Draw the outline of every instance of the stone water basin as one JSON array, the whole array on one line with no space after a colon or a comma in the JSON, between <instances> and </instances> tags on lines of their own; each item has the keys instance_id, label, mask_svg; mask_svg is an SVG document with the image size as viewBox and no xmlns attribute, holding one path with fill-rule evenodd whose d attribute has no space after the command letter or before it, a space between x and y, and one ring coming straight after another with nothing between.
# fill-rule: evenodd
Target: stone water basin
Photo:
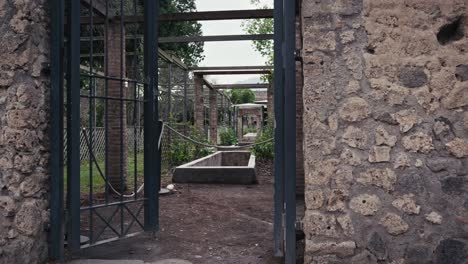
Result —
<instances>
[{"instance_id":1,"label":"stone water basin","mask_svg":"<svg viewBox=\"0 0 468 264\"><path fill-rule=\"evenodd\" d=\"M175 169L173 176L173 182L178 183L211 183L234 184L252 184L257 183L255 167L255 156L248 151L220 151L205 157L180 166Z\"/></svg>"}]
</instances>

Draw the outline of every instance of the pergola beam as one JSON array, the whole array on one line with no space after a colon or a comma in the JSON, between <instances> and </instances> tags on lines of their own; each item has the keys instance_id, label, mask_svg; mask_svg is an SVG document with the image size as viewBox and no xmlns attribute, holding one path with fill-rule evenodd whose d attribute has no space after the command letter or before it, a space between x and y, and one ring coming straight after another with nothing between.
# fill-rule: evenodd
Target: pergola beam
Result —
<instances>
[{"instance_id":1,"label":"pergola beam","mask_svg":"<svg viewBox=\"0 0 468 264\"><path fill-rule=\"evenodd\" d=\"M212 87L215 89L267 89L269 88L269 84L223 84L221 85L213 85Z\"/></svg>"},{"instance_id":2,"label":"pergola beam","mask_svg":"<svg viewBox=\"0 0 468 264\"><path fill-rule=\"evenodd\" d=\"M160 22L168 22L191 21L202 21L225 20L251 19L268 18L273 18L273 9L252 9L250 10L238 10L216 11L191 12L187 13L178 13L162 14L158 17ZM123 16L124 23L140 23L144 22L143 16ZM93 19L93 24L101 24L105 23L105 17L97 17ZM81 18L81 24L91 24L91 18L85 16ZM115 16L108 19L120 19L123 17ZM91 0L81 0L89 2Z\"/></svg>"},{"instance_id":3,"label":"pergola beam","mask_svg":"<svg viewBox=\"0 0 468 264\"><path fill-rule=\"evenodd\" d=\"M210 75L246 75L253 74L251 75L264 74L270 74L271 72L271 70L246 70L234 71L226 70L224 71L194 71L195 74Z\"/></svg>"},{"instance_id":4,"label":"pergola beam","mask_svg":"<svg viewBox=\"0 0 468 264\"><path fill-rule=\"evenodd\" d=\"M205 42L228 41L238 41L261 40L272 40L275 36L272 34L253 34L249 35L227 35L205 36L187 36L165 37L159 37L159 43L179 43L200 42Z\"/></svg>"},{"instance_id":5,"label":"pergola beam","mask_svg":"<svg viewBox=\"0 0 468 264\"><path fill-rule=\"evenodd\" d=\"M205 67L190 67L190 70L195 71L210 71L227 70L225 71L234 70L272 70L273 68L273 66L267 66L264 65L260 66L225 66Z\"/></svg>"}]
</instances>

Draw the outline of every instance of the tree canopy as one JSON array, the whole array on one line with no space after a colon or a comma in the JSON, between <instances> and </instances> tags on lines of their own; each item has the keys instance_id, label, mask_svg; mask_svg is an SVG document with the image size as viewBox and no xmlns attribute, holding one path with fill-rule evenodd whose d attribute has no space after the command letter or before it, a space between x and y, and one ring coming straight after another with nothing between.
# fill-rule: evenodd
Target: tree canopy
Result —
<instances>
[{"instance_id":1,"label":"tree canopy","mask_svg":"<svg viewBox=\"0 0 468 264\"><path fill-rule=\"evenodd\" d=\"M232 102L232 103L237 104L254 103L256 98L256 97L252 90L248 89L244 89L246 90L232 90L230 93L230 98Z\"/></svg>"},{"instance_id":2,"label":"tree canopy","mask_svg":"<svg viewBox=\"0 0 468 264\"><path fill-rule=\"evenodd\" d=\"M164 43L159 45L161 49L172 52L176 56L182 59L184 63L190 66L196 65L204 59L203 53L204 51L204 43L200 42L196 43ZM159 33L161 37L176 36L198 36L202 35L201 24L198 22L185 21L181 22L161 22L159 29ZM160 3L160 13L166 13L196 12L196 7L195 0L162 0Z\"/></svg>"}]
</instances>

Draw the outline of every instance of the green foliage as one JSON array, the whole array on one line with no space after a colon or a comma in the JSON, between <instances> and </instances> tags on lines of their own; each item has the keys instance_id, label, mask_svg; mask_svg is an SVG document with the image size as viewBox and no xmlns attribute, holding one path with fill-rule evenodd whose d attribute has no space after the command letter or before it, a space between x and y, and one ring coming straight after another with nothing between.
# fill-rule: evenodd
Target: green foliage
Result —
<instances>
[{"instance_id":1,"label":"green foliage","mask_svg":"<svg viewBox=\"0 0 468 264\"><path fill-rule=\"evenodd\" d=\"M231 91L230 96L232 103L237 104L254 103L256 97L252 90L248 89L242 90L244 89L239 89L237 90L235 89Z\"/></svg>"},{"instance_id":2,"label":"green foliage","mask_svg":"<svg viewBox=\"0 0 468 264\"><path fill-rule=\"evenodd\" d=\"M238 139L236 135L236 132L232 129L227 129L227 130L220 133L220 138L222 147L223 146L229 146L234 145L238 143Z\"/></svg>"},{"instance_id":3,"label":"green foliage","mask_svg":"<svg viewBox=\"0 0 468 264\"><path fill-rule=\"evenodd\" d=\"M253 146L250 150L255 154L256 158L261 159L270 160L274 159L274 141L271 141L266 143ZM264 142L265 141L270 139L274 137L274 131L273 127L270 122L269 122L262 132L257 138L255 142L256 143Z\"/></svg>"},{"instance_id":4,"label":"green foliage","mask_svg":"<svg viewBox=\"0 0 468 264\"><path fill-rule=\"evenodd\" d=\"M194 143L178 136L174 135L172 139L171 143L169 147L168 158L169 156L169 162L171 166L178 166L183 164L208 155L214 153L211 149ZM204 143L209 144L204 135L198 131L192 126L190 129L189 137L196 141Z\"/></svg>"},{"instance_id":5,"label":"green foliage","mask_svg":"<svg viewBox=\"0 0 468 264\"><path fill-rule=\"evenodd\" d=\"M204 51L204 42L193 42L191 43L160 43L159 47L166 51L170 51L177 57L182 59L184 63L190 66L196 65L204 59L203 53ZM161 22L159 29L161 37L176 36L202 36L201 23L192 21L186 21L182 22ZM195 0L162 0L160 3L160 9L162 14L169 13L175 13L196 12L196 5Z\"/></svg>"},{"instance_id":6,"label":"green foliage","mask_svg":"<svg viewBox=\"0 0 468 264\"><path fill-rule=\"evenodd\" d=\"M268 18L266 19L257 19L245 20L242 24L244 31L248 34L274 34L274 19ZM253 42L253 46L261 55L267 59L266 65L274 65L274 42L271 40L257 40ZM251 0L251 3L255 5L261 9L267 9L272 7L266 5L262 5L261 1L257 0ZM262 76L262 78L265 81L271 82L273 78L273 73Z\"/></svg>"}]
</instances>

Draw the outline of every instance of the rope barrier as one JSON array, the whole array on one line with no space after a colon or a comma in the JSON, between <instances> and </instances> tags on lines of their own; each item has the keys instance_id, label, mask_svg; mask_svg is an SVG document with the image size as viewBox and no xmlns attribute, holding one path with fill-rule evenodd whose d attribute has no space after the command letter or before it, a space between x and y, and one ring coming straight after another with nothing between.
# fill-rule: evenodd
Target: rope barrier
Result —
<instances>
[{"instance_id":1,"label":"rope barrier","mask_svg":"<svg viewBox=\"0 0 468 264\"><path fill-rule=\"evenodd\" d=\"M163 124L163 128L166 127L170 130L177 134L179 136L195 144L206 147L220 149L238 149L249 148L258 145L260 145L274 141L273 140L273 138L260 142L247 145L239 146L226 146L212 145L201 142L198 141L186 136L179 132L175 129L164 123Z\"/></svg>"},{"instance_id":2,"label":"rope barrier","mask_svg":"<svg viewBox=\"0 0 468 264\"><path fill-rule=\"evenodd\" d=\"M212 145L197 141L191 138L184 135L176 130L165 123L163 123L162 126L161 131L158 142L158 150L160 150L165 127L177 134L179 136L195 144L211 148L231 150L249 148L254 146L263 144L268 143L273 141L273 138L260 142L252 144L241 146L224 146ZM114 193L124 198L132 198L141 192L144 188L144 183L136 190L138 191L131 193L133 194L126 195L119 192L115 189L104 175L91 148L91 144L85 129L83 127L84 136L91 158L93 162L98 170L99 174Z\"/></svg>"}]
</instances>

